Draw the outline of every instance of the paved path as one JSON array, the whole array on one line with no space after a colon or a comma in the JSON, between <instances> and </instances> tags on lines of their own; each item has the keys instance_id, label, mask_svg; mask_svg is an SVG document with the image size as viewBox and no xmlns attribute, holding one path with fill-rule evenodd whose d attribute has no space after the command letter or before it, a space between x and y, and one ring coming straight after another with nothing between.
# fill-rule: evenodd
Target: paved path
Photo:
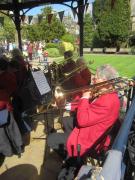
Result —
<instances>
[{"instance_id":1,"label":"paved path","mask_svg":"<svg viewBox=\"0 0 135 180\"><path fill-rule=\"evenodd\" d=\"M46 139L45 141L46 136L44 132L44 124L40 121L39 121L37 125L35 123L35 131L32 131L31 136L31 140L30 145L26 146L25 151L22 155L21 158L16 157L18 156L7 157L4 162L0 168L0 180L49 180L55 180L60 170L61 164L62 163L60 157L55 153L45 153L46 147ZM36 117L36 121L37 120L43 120L43 115L40 115ZM33 139L35 138L42 138L40 139ZM56 123L55 126L56 128Z\"/></svg>"}]
</instances>

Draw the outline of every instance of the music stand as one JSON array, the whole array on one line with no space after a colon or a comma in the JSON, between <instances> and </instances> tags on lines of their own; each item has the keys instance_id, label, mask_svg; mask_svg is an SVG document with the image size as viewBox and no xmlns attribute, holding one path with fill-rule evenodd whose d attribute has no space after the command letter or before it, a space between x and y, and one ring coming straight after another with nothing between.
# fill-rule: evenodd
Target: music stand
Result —
<instances>
[{"instance_id":1,"label":"music stand","mask_svg":"<svg viewBox=\"0 0 135 180\"><path fill-rule=\"evenodd\" d=\"M31 75L35 85L35 88L33 89L36 89L36 98L38 98L39 102L43 105L47 105L50 99L51 88L50 87L44 74L40 69L39 71L37 71L31 72ZM48 135L49 131L48 122L47 114L48 116L48 112L47 111L43 111L45 112L37 113L31 116L31 118L38 115L43 114L44 118L45 126L45 130ZM40 138L35 138L38 139Z\"/></svg>"}]
</instances>

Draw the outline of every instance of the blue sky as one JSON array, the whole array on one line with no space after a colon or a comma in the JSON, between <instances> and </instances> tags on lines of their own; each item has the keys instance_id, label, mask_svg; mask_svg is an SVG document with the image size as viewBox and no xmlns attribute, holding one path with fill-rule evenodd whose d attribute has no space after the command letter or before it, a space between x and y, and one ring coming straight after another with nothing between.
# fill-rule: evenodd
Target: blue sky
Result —
<instances>
[{"instance_id":1,"label":"blue sky","mask_svg":"<svg viewBox=\"0 0 135 180\"><path fill-rule=\"evenodd\" d=\"M64 10L65 12L66 13L71 12L71 9L67 6L62 5L58 4L54 4L56 5L51 5L53 9L54 10L58 12L59 12ZM40 14L41 13L41 9L45 6L40 6L35 8L34 8L27 12L27 15L33 15ZM89 3L94 1L95 0L90 0L88 1Z\"/></svg>"},{"instance_id":2,"label":"blue sky","mask_svg":"<svg viewBox=\"0 0 135 180\"><path fill-rule=\"evenodd\" d=\"M60 5L51 5L53 9L59 12L60 11L64 11L62 10L66 11L70 11L70 8L66 7L68 6ZM29 11L28 11L27 15L33 15L40 14L41 10L44 6L40 6L35 8L34 8Z\"/></svg>"}]
</instances>

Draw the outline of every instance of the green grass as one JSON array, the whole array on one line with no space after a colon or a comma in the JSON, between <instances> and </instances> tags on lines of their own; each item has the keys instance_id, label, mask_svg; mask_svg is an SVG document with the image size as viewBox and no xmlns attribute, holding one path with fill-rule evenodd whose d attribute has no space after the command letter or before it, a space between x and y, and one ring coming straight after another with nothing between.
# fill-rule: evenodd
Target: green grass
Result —
<instances>
[{"instance_id":1,"label":"green grass","mask_svg":"<svg viewBox=\"0 0 135 180\"><path fill-rule=\"evenodd\" d=\"M93 60L94 60L94 63L90 65L87 65L90 67L95 69L99 66L105 64L109 64L116 68L120 75L120 76L124 77L133 78L131 77L135 76L135 55L104 55L100 54L96 55L92 54L85 54L84 57L87 62L89 62Z\"/></svg>"},{"instance_id":2,"label":"green grass","mask_svg":"<svg viewBox=\"0 0 135 180\"><path fill-rule=\"evenodd\" d=\"M94 63L90 65L88 65L89 67L90 69L90 67L94 69L95 69L99 66L105 64L109 64L116 68L117 71L119 72L120 76L124 77L133 78L131 77L135 76L135 55L112 55L96 54L84 54L84 59L88 62L93 61L94 59ZM58 63L60 63L65 60L64 59L63 57L58 57L60 58L54 58L54 62L55 61Z\"/></svg>"}]
</instances>

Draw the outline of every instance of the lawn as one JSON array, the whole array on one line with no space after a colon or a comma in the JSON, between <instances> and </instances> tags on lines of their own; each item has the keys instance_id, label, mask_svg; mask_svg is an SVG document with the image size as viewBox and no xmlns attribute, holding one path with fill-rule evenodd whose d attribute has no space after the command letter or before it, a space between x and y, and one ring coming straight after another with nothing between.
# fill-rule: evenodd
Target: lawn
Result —
<instances>
[{"instance_id":1,"label":"lawn","mask_svg":"<svg viewBox=\"0 0 135 180\"><path fill-rule=\"evenodd\" d=\"M94 63L90 65L88 63L88 66L94 69L99 66L103 64L110 64L117 69L120 75L120 76L125 77L131 78L135 76L135 55L111 55L105 54L107 55L101 54L84 54L84 58L87 62L94 61ZM58 63L60 63L65 60L64 59L63 57L58 57L60 58L54 58L54 60Z\"/></svg>"},{"instance_id":2,"label":"lawn","mask_svg":"<svg viewBox=\"0 0 135 180\"><path fill-rule=\"evenodd\" d=\"M90 67L95 69L97 67L103 64L110 64L117 69L120 75L120 76L125 77L131 78L131 77L135 76L135 55L105 55L95 54L97 55L93 54L85 54L84 57L87 62L94 60L94 63L90 65L87 65Z\"/></svg>"}]
</instances>

